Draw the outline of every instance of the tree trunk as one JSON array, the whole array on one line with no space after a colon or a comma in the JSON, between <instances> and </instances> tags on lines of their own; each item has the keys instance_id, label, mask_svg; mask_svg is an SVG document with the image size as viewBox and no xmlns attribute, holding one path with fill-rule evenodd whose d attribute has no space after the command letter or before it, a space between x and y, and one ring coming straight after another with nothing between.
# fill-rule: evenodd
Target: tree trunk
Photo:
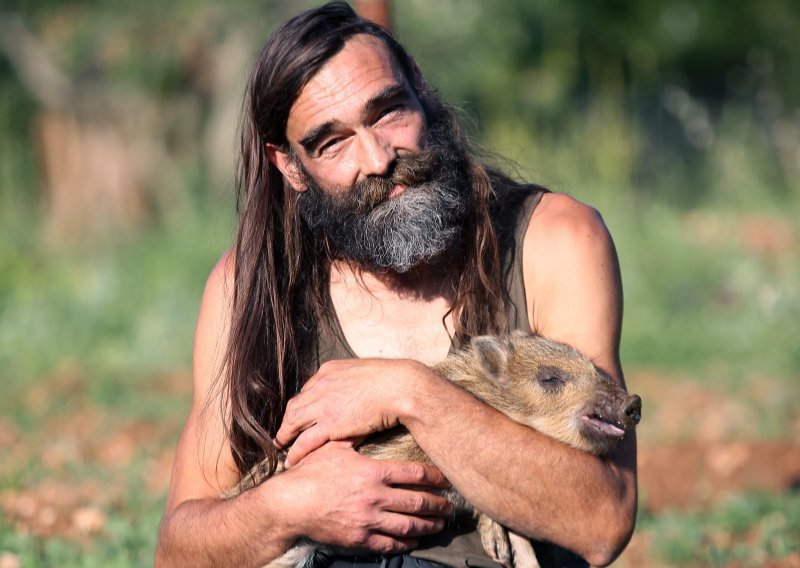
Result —
<instances>
[{"instance_id":1,"label":"tree trunk","mask_svg":"<svg viewBox=\"0 0 800 568\"><path fill-rule=\"evenodd\" d=\"M392 30L391 10L389 0L358 0L355 2L356 10L359 15L380 25L391 32Z\"/></svg>"}]
</instances>

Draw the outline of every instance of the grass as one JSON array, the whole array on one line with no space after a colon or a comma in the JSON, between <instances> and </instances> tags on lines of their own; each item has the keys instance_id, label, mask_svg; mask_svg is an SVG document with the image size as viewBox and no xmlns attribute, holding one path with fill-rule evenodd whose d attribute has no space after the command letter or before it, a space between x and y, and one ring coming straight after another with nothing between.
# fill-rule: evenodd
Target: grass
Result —
<instances>
[{"instance_id":1,"label":"grass","mask_svg":"<svg viewBox=\"0 0 800 568\"><path fill-rule=\"evenodd\" d=\"M623 357L632 366L653 365L665 368L684 369L725 380L749 378L759 374L792 379L800 373L800 359L791 344L800 311L800 300L794 282L800 281L800 265L795 244L782 251L766 251L740 237L741 225L761 218L740 214L726 214L707 209L680 216L671 211L656 207L624 229L616 231L623 267L628 309L626 316ZM771 215L759 221L765 233L790 223L784 215ZM730 240L703 239L702 232L716 224Z\"/></svg>"},{"instance_id":2,"label":"grass","mask_svg":"<svg viewBox=\"0 0 800 568\"><path fill-rule=\"evenodd\" d=\"M722 566L734 564L741 566L763 566L768 559L782 558L800 550L800 492L795 491L785 495L777 496L772 494L756 493L734 495L721 504L709 510L690 513L665 512L655 516L642 515L638 520L639 531L652 534L654 554L668 564L676 566Z\"/></svg>"},{"instance_id":3,"label":"grass","mask_svg":"<svg viewBox=\"0 0 800 568\"><path fill-rule=\"evenodd\" d=\"M75 367L94 378L91 389L98 402L109 403L123 393L114 393L117 386L128 383L132 377L146 376L165 369L186 368L190 361L191 339L203 284L214 263L227 245L228 235L220 226L228 222L211 217L189 217L184 223L146 231L141 235L103 248L54 250L41 245L32 238L23 244L1 248L3 277L0 285L0 358L7 385L24 387L32 380L65 367Z\"/></svg>"},{"instance_id":4,"label":"grass","mask_svg":"<svg viewBox=\"0 0 800 568\"><path fill-rule=\"evenodd\" d=\"M75 537L51 536L44 537L19 531L16 527L0 520L0 554L4 551L15 555L23 568L49 566L76 567L115 567L152 566L156 534L155 529L158 525L164 504L162 496L154 496L136 481L135 469L126 482L127 495L124 501L104 507L103 528L99 532Z\"/></svg>"}]
</instances>

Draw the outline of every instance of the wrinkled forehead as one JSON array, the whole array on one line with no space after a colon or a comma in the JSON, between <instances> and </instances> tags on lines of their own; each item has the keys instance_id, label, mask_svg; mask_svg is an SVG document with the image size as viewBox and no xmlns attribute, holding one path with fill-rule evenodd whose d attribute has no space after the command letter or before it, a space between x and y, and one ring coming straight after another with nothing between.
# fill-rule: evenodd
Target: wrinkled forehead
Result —
<instances>
[{"instance_id":1,"label":"wrinkled forehead","mask_svg":"<svg viewBox=\"0 0 800 568\"><path fill-rule=\"evenodd\" d=\"M396 59L387 46L379 38L364 34L351 37L345 44L342 50L328 60L303 88L290 109L287 125L286 134L289 140L298 140L315 125L331 121L344 121L355 118L373 96L393 85L408 87L408 83Z\"/></svg>"}]
</instances>

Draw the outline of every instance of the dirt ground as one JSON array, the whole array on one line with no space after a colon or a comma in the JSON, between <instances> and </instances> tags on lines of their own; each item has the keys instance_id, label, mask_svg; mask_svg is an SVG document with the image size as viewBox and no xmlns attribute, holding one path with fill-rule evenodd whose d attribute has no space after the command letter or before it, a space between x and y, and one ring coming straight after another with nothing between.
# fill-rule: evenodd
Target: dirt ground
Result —
<instances>
[{"instance_id":1,"label":"dirt ground","mask_svg":"<svg viewBox=\"0 0 800 568\"><path fill-rule=\"evenodd\" d=\"M638 453L640 508L652 515L670 511L684 512L705 510L733 495L748 491L764 491L781 494L800 488L800 408L795 404L775 404L787 395L784 385L763 376L748 382L741 392L727 393L686 378L648 372L628 373L628 383L643 399L643 418L638 430ZM654 535L638 531L616 566L625 567L660 566L650 553ZM780 420L785 426L777 436L763 436L761 432L765 414L777 407L788 409L788 413ZM800 568L800 554L793 554L783 558L765 560L764 567Z\"/></svg>"},{"instance_id":2,"label":"dirt ground","mask_svg":"<svg viewBox=\"0 0 800 568\"><path fill-rule=\"evenodd\" d=\"M647 510L655 512L671 509L701 508L714 503L732 493L744 490L759 489L781 492L800 486L800 410L795 407L783 420L789 424L778 437L761 435L759 424L763 422L763 413L769 412L774 400L786 395L779 384L766 378L760 378L745 387L744 391L731 395L681 378L649 373L634 373L629 380L644 400L643 417L638 431L640 490Z\"/></svg>"},{"instance_id":3,"label":"dirt ground","mask_svg":"<svg viewBox=\"0 0 800 568\"><path fill-rule=\"evenodd\" d=\"M174 447L184 416L169 416L157 419L121 419L112 412L87 402L81 391L87 389L80 376L63 372L28 392L25 402L32 416L42 415L35 430L25 432L9 420L0 417L0 480L18 480L0 490L0 507L17 532L45 536L54 534L85 541L103 530L109 508L122 506L130 479L126 478L134 461L142 473L141 482L150 495L163 495L167 489ZM760 404L769 405L772 399L762 393L772 388L780 396L780 386L761 379L755 406L750 392L729 395L684 379L655 373L629 373L629 384L644 400L643 418L638 430L639 446L640 507L652 515L667 510L701 510L734 493L750 490L767 490L779 494L800 487L800 415L789 416L789 428L776 437L760 437L756 426ZM155 377L143 387L154 396L167 396L188 402L190 379L185 373ZM652 535L637 534L618 565L623 566L655 566L648 552ZM70 411L51 414L42 398L51 399L61 393L77 401ZM103 471L103 477L88 475L76 480L71 472L80 467ZM793 555L774 562L773 566L800 566L800 556ZM33 463L38 474L26 479L22 472Z\"/></svg>"}]
</instances>

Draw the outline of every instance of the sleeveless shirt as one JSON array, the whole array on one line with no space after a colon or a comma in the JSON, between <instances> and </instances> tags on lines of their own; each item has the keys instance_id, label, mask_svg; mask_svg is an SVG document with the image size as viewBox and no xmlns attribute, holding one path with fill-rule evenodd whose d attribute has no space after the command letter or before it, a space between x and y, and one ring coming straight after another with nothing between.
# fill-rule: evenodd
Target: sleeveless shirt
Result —
<instances>
[{"instance_id":1,"label":"sleeveless shirt","mask_svg":"<svg viewBox=\"0 0 800 568\"><path fill-rule=\"evenodd\" d=\"M505 297L505 312L504 331L508 333L515 330L532 332L528 315L523 276L522 246L527 229L534 211L546 189L535 186L515 186L503 189L490 211L499 246L502 272L501 280ZM495 562L486 555L474 524L462 527L450 527L438 534L421 539L419 547L409 554L414 557L450 566L477 568L502 568L501 564ZM317 367L326 361L339 359L358 358L347 341L335 312L332 308L329 321L320 322L318 330L319 340L317 347ZM589 566L585 562L564 549L542 543L534 543L541 566ZM451 343L451 353L461 346Z\"/></svg>"}]
</instances>

